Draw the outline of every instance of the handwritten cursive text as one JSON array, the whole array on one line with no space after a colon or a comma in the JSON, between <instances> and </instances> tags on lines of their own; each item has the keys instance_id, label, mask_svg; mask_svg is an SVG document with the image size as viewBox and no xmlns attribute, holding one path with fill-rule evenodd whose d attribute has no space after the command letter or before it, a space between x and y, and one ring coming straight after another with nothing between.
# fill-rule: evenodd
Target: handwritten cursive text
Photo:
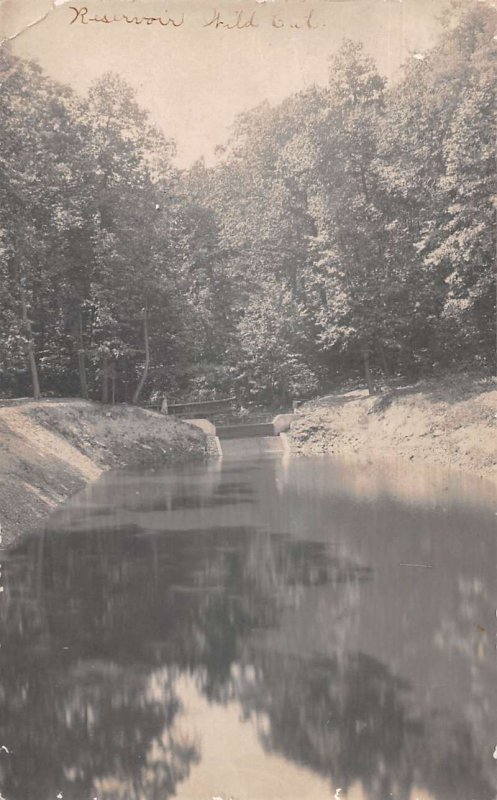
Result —
<instances>
[{"instance_id":1,"label":"handwritten cursive text","mask_svg":"<svg viewBox=\"0 0 497 800\"><path fill-rule=\"evenodd\" d=\"M110 24L117 23L121 23L133 25L145 25L149 26L155 24L165 27L170 26L177 28L184 24L184 13L175 18L168 16L132 16L124 14L116 15L99 15L89 16L88 8L84 6L78 7L71 6L70 9L74 14L69 24L73 25L78 22L84 25L92 23Z\"/></svg>"}]
</instances>

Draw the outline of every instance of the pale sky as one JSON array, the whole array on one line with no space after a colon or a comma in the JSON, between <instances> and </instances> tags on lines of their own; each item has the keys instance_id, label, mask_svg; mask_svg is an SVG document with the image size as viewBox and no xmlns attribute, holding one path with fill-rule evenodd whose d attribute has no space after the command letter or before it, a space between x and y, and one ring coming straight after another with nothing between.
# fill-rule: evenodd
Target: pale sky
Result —
<instances>
[{"instance_id":1,"label":"pale sky","mask_svg":"<svg viewBox=\"0 0 497 800\"><path fill-rule=\"evenodd\" d=\"M23 30L11 43L15 54L36 59L48 74L82 92L102 73L112 69L136 88L140 104L150 110L151 118L178 145L178 165L187 166L202 155L211 164L215 146L225 140L235 116L267 99L271 104L313 83L322 84L327 81L328 59L344 38L361 39L383 73L393 78L410 52L421 52L433 43L440 28L439 15L447 0L249 0L130 0L84 0L86 6L76 0L4 0L0 12L1 35L11 37ZM139 25L122 21L109 23L89 21L93 17L114 16L172 18L178 23L184 13L184 23L177 27L144 21ZM233 25L241 9L240 25L246 24L254 11L253 27L228 29L225 25L207 25L219 10L218 21Z\"/></svg>"}]
</instances>

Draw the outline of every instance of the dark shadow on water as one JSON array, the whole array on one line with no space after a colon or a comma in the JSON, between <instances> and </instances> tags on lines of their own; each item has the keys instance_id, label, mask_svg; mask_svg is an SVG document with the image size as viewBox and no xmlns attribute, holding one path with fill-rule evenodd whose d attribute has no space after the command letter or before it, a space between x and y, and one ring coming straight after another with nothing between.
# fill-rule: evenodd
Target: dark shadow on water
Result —
<instances>
[{"instance_id":1,"label":"dark shadow on water","mask_svg":"<svg viewBox=\"0 0 497 800\"><path fill-rule=\"evenodd\" d=\"M495 675L472 618L484 621L491 590L489 564L495 555L490 516L473 509L453 516L443 507L413 509L381 496L374 502L336 488L318 488L316 465L310 460L294 486L276 462L207 472L196 467L174 476L123 478L124 483L94 488L86 520L84 502L74 507L74 529L69 508L64 529L27 539L6 557L0 615L2 634L0 653L0 739L13 753L0 759L0 788L7 800L51 800L60 792L71 800L172 797L202 756L202 744L184 730L178 679L192 675L199 692L218 708L237 702L247 722L255 726L262 748L316 772L344 791L359 783L367 800L411 800L412 789L425 790L433 800L494 800L496 788L490 751L485 761L482 743L494 740L485 701L490 708ZM114 512L118 497L123 513L137 494L151 501L133 523L116 524ZM149 527L161 491L170 495L161 530ZM417 684L436 683L439 669L449 686L444 703L434 689L421 690ZM406 571L398 563L433 560L434 570ZM179 527L177 518L187 510L189 523Z\"/></svg>"}]
</instances>

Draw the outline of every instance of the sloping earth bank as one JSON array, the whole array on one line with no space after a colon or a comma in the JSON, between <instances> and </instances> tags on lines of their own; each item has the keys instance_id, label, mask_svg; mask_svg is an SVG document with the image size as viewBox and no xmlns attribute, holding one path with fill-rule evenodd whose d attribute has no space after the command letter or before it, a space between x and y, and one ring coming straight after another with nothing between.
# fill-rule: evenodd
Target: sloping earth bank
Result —
<instances>
[{"instance_id":1,"label":"sloping earth bank","mask_svg":"<svg viewBox=\"0 0 497 800\"><path fill-rule=\"evenodd\" d=\"M446 466L497 480L497 384L494 379L477 379L457 376L437 382L422 382L413 386L396 389L371 398L363 390L330 396L305 404L291 428L288 439L292 452L308 455L326 453L361 456L372 459L385 458L392 456Z\"/></svg>"},{"instance_id":2,"label":"sloping earth bank","mask_svg":"<svg viewBox=\"0 0 497 800\"><path fill-rule=\"evenodd\" d=\"M150 466L206 455L205 436L200 430L171 417L161 416L153 412L130 406L107 407L81 400L7 403L0 408L0 517L2 546L8 545L24 532L40 524L54 508L88 483L98 478L102 472L110 468Z\"/></svg>"}]
</instances>

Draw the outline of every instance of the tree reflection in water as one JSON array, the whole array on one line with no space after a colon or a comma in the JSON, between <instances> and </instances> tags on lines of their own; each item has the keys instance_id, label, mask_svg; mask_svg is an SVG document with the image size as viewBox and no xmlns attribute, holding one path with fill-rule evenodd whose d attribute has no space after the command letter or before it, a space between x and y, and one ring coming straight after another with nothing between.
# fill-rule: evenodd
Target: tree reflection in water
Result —
<instances>
[{"instance_id":1,"label":"tree reflection in water","mask_svg":"<svg viewBox=\"0 0 497 800\"><path fill-rule=\"evenodd\" d=\"M242 670L236 674L234 693L239 699L246 715L253 718L266 749L278 752L326 777L342 788L343 797L356 782L361 785L368 800L384 800L389 797L408 800L414 787L427 789L432 797L466 800L470 797L494 799L495 791L483 775L482 760L476 753L467 726L446 715L423 715L414 710L409 700L409 686L394 676L388 668L363 653L351 655L343 661L318 657L307 659L266 652L254 655L249 680Z\"/></svg>"},{"instance_id":2,"label":"tree reflection in water","mask_svg":"<svg viewBox=\"0 0 497 800\"><path fill-rule=\"evenodd\" d=\"M74 800L97 796L101 800L156 800L172 796L201 756L201 743L181 732L182 709L174 686L179 675L192 674L200 691L213 703L236 701L257 727L263 747L310 768L346 790L359 782L369 800L408 799L413 786L425 788L438 800L494 800L495 790L485 772L464 713L416 706L408 683L375 657L352 645L361 607L361 592L374 578L374 569L360 562L351 545L347 557L329 541L317 541L250 526L184 528L153 533L134 525L30 538L7 558L5 591L0 608L3 630L0 654L0 735L13 754L0 760L2 793L10 800L48 800L60 792ZM315 650L302 655L288 633L309 625L303 611L310 602L314 612L310 634ZM246 501L251 493L229 482L219 494L225 507L234 493ZM203 503L185 500L184 493L176 505L191 511Z\"/></svg>"}]
</instances>

